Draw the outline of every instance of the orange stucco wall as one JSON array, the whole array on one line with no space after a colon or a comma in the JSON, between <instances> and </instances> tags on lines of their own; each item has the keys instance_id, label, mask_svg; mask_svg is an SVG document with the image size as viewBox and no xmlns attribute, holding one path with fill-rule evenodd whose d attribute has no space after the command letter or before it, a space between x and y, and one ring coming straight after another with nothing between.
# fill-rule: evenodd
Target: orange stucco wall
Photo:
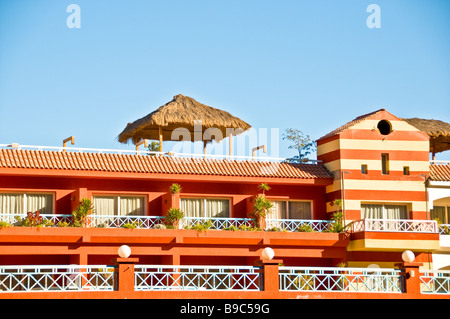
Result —
<instances>
[{"instance_id":1,"label":"orange stucco wall","mask_svg":"<svg viewBox=\"0 0 450 319\"><path fill-rule=\"evenodd\" d=\"M231 217L246 218L248 214L249 199L258 193L257 187L258 183L240 183L206 182L199 177L197 181L190 181L180 182L175 178L170 181L165 181L150 179L143 179L91 178L18 176L2 176L0 183L0 192L49 192L54 194L55 202L55 213L62 214L70 214L81 198L90 197L97 194L134 195L144 195L147 199L147 215L154 216L161 216L165 214L168 208L176 206L177 202L171 204L172 198L168 191L171 183L179 183L183 189L180 196L193 197L218 197L231 199ZM313 201L313 219L327 219L325 201L325 186L297 185L271 185L271 190L267 192L267 197L276 200L287 200L292 199Z\"/></svg>"}]
</instances>

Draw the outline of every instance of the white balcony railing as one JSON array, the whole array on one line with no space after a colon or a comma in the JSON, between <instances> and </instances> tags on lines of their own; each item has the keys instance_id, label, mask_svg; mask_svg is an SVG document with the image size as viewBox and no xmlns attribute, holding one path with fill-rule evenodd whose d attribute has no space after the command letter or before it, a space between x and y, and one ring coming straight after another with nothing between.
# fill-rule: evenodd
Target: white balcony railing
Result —
<instances>
[{"instance_id":1,"label":"white balcony railing","mask_svg":"<svg viewBox=\"0 0 450 319\"><path fill-rule=\"evenodd\" d=\"M118 228L130 226L138 228L149 229L155 228L157 224L164 224L165 220L165 216L128 216L106 215L97 215L93 214L88 216L87 223L87 227L110 228ZM180 222L180 228L185 229L191 229L197 225L208 224L208 229L222 230L231 229L239 229L242 227L254 227L254 220L251 218L220 218L198 217L184 217ZM300 226L307 225L313 231L325 231L333 221L321 220L278 219L266 219L266 229L276 229L282 231L297 231ZM62 222L70 224L72 220L72 215L48 214L39 214L43 219L43 224L50 226L60 226ZM20 225L19 219L24 219L28 216L25 214L0 214L0 222L6 222L12 225Z\"/></svg>"},{"instance_id":2,"label":"white balcony railing","mask_svg":"<svg viewBox=\"0 0 450 319\"><path fill-rule=\"evenodd\" d=\"M447 234L450 225L438 225L435 220L414 220L392 219L363 219L353 221L345 227L351 232L375 231L380 232L409 232L436 233ZM159 224L164 224L165 220L165 216L128 216L106 215L93 215L88 216L87 227L110 228L133 227L137 228L150 229L154 228ZM254 226L254 220L250 218L220 218L198 217L184 217L180 222L180 229L189 229L193 228L197 225L207 224L207 229L223 230L236 229ZM265 230L273 230L294 232L297 231L310 231L319 232L326 231L334 221L328 220L273 219L267 218ZM61 223L71 224L72 220L72 215L50 214L39 214L43 219L43 224L47 226L61 226ZM28 216L25 214L6 214L0 213L0 222L5 222L15 226L20 226L18 219L24 219Z\"/></svg>"},{"instance_id":3,"label":"white balcony railing","mask_svg":"<svg viewBox=\"0 0 450 319\"><path fill-rule=\"evenodd\" d=\"M208 225L209 229L214 229L219 230L230 229L234 228L238 229L241 227L250 227L254 226L254 220L250 218L220 218L198 217L184 217L180 222L180 228L184 228L189 229L198 225Z\"/></svg>"},{"instance_id":4,"label":"white balcony railing","mask_svg":"<svg viewBox=\"0 0 450 319\"><path fill-rule=\"evenodd\" d=\"M187 266L143 265L135 265L135 290L143 291L160 290L229 290L252 291L257 291L261 289L260 277L260 268L249 266Z\"/></svg>"},{"instance_id":5,"label":"white balcony railing","mask_svg":"<svg viewBox=\"0 0 450 319\"><path fill-rule=\"evenodd\" d=\"M277 229L283 231L289 231L293 232L298 231L302 226L306 226L311 231L317 232L321 232L329 229L329 226L334 223L334 221L328 220L314 220L292 219L266 219L266 229Z\"/></svg>"},{"instance_id":6,"label":"white balcony railing","mask_svg":"<svg viewBox=\"0 0 450 319\"><path fill-rule=\"evenodd\" d=\"M403 292L402 276L399 269L363 268L338 268L291 267L279 267L280 290L308 291L355 292L399 293Z\"/></svg>"},{"instance_id":7,"label":"white balcony railing","mask_svg":"<svg viewBox=\"0 0 450 319\"><path fill-rule=\"evenodd\" d=\"M372 231L381 232L409 232L432 233L438 233L438 226L436 220L415 220L393 219L363 219L354 221L349 225L349 229L353 232L361 232L365 231L368 232Z\"/></svg>"},{"instance_id":8,"label":"white balcony railing","mask_svg":"<svg viewBox=\"0 0 450 319\"><path fill-rule=\"evenodd\" d=\"M420 277L421 283L422 283L421 288L421 294L450 294L450 270L425 270Z\"/></svg>"},{"instance_id":9,"label":"white balcony railing","mask_svg":"<svg viewBox=\"0 0 450 319\"><path fill-rule=\"evenodd\" d=\"M48 265L44 266L0 266L0 293L9 292L45 292L49 291L53 292L68 291L112 291L114 287L114 268L109 266L101 265L91 265L87 266L73 265Z\"/></svg>"}]
</instances>

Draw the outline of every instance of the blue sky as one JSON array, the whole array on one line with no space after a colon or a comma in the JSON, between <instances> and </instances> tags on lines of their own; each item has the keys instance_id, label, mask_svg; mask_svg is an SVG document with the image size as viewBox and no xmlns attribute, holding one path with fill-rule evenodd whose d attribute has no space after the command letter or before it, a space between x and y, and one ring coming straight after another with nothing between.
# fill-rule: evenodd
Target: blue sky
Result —
<instances>
[{"instance_id":1,"label":"blue sky","mask_svg":"<svg viewBox=\"0 0 450 319\"><path fill-rule=\"evenodd\" d=\"M133 149L132 145L121 145L116 138L128 123L146 115L179 94L187 95L202 103L228 111L250 123L256 130L267 129L269 140L271 129L279 129L279 147L268 155L285 157L297 155L280 136L286 128L298 128L315 139L360 115L383 108L400 117L432 118L450 122L450 0L398 0L362 0L224 1L204 0L164 1L64 0L14 1L0 0L0 144L16 142L20 144L60 146L64 138L75 135L75 147ZM80 6L81 28L68 28L66 7L73 3ZM381 10L381 28L368 28L365 21L370 14L366 10L370 4L377 4ZM450 160L450 151L437 154L437 159Z\"/></svg>"}]
</instances>

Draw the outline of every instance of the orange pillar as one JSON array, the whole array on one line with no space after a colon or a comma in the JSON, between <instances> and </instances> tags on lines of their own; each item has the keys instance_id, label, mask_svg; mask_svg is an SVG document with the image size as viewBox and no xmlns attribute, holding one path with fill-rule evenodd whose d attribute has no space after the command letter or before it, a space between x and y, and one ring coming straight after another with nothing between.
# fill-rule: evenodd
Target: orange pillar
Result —
<instances>
[{"instance_id":1,"label":"orange pillar","mask_svg":"<svg viewBox=\"0 0 450 319\"><path fill-rule=\"evenodd\" d=\"M408 298L412 299L421 297L420 286L421 281L420 278L419 267L423 265L422 263L415 263L413 262L411 263L404 262L402 263L395 264L398 268L402 270L402 274L404 277L404 293L406 293Z\"/></svg>"},{"instance_id":2,"label":"orange pillar","mask_svg":"<svg viewBox=\"0 0 450 319\"><path fill-rule=\"evenodd\" d=\"M123 292L130 292L134 291L135 279L134 265L140 260L137 258L114 258L114 262L116 266L115 273L115 282L114 286L116 291Z\"/></svg>"},{"instance_id":3,"label":"orange pillar","mask_svg":"<svg viewBox=\"0 0 450 319\"><path fill-rule=\"evenodd\" d=\"M282 260L260 260L256 263L263 268L263 290L266 292L272 292L279 293L279 264L283 262Z\"/></svg>"}]
</instances>

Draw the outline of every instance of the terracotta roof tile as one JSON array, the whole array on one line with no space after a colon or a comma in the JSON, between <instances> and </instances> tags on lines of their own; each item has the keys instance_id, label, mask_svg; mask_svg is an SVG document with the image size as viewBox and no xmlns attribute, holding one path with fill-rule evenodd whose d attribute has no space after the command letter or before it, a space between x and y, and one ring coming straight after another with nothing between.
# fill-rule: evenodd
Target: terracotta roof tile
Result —
<instances>
[{"instance_id":1,"label":"terracotta roof tile","mask_svg":"<svg viewBox=\"0 0 450 319\"><path fill-rule=\"evenodd\" d=\"M336 135L353 126L365 120L370 118L374 115L382 111L386 111L385 110L384 108L359 116L353 120L343 125L318 139L319 140Z\"/></svg>"},{"instance_id":2,"label":"terracotta roof tile","mask_svg":"<svg viewBox=\"0 0 450 319\"><path fill-rule=\"evenodd\" d=\"M185 174L204 175L284 178L304 179L333 178L332 174L322 165L310 164L296 164L276 162L223 160L213 159L186 158L163 156L131 155L71 152L24 150L0 149L0 168L17 168L71 170L147 173Z\"/></svg>"},{"instance_id":3,"label":"terracotta roof tile","mask_svg":"<svg viewBox=\"0 0 450 319\"><path fill-rule=\"evenodd\" d=\"M450 164L431 164L430 167L430 179L433 181L450 181Z\"/></svg>"}]
</instances>

